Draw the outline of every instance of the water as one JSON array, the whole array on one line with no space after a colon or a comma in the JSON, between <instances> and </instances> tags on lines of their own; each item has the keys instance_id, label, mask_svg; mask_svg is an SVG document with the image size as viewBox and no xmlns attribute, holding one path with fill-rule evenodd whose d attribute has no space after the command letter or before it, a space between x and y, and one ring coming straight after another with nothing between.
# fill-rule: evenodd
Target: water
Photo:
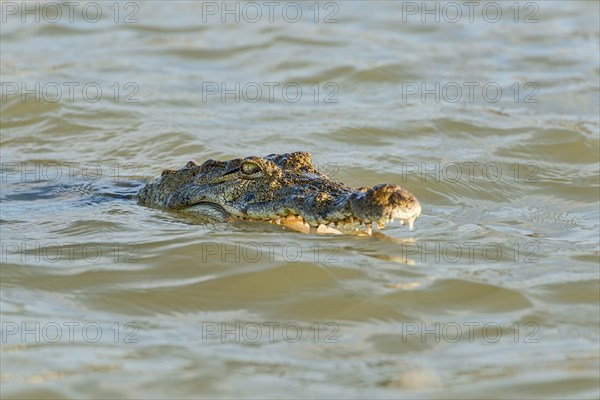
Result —
<instances>
[{"instance_id":1,"label":"water","mask_svg":"<svg viewBox=\"0 0 600 400\"><path fill-rule=\"evenodd\" d=\"M2 398L326 397L331 398L597 398L599 394L598 174L599 134L598 2L553 2L483 3L473 10L473 22L462 3L427 3L433 13L427 15L420 2L308 2L274 7L271 22L266 4L227 3L234 14L224 14L222 2L83 2L71 11L43 2L27 14L19 2L2 2L2 156L1 232ZM201 225L182 215L139 206L132 197L145 180L159 175L165 168L181 168L190 160L220 159L303 150L311 153L320 170L356 188L385 182L402 185L417 196L424 208L413 232L398 224L386 228L387 239L305 235L266 224L241 223Z\"/></svg>"}]
</instances>

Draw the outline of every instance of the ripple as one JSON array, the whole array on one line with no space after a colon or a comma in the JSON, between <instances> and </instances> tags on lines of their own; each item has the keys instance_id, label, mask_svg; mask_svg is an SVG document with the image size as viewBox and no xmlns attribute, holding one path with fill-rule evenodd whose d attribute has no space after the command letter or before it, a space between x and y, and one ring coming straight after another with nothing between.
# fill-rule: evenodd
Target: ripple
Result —
<instances>
[{"instance_id":1,"label":"ripple","mask_svg":"<svg viewBox=\"0 0 600 400\"><path fill-rule=\"evenodd\" d=\"M447 312L453 312L467 309L482 312L503 312L526 309L532 306L532 302L519 291L488 284L459 280L449 279L435 282L424 290L398 291L386 296L386 300L394 302L408 308L425 312L429 310L442 308Z\"/></svg>"},{"instance_id":2,"label":"ripple","mask_svg":"<svg viewBox=\"0 0 600 400\"><path fill-rule=\"evenodd\" d=\"M204 59L209 60L224 59L238 56L242 54L268 48L273 44L270 43L248 45L236 47L231 47L226 49L218 48L198 48L194 49L189 47L178 49L167 49L160 51L164 54L187 59Z\"/></svg>"}]
</instances>

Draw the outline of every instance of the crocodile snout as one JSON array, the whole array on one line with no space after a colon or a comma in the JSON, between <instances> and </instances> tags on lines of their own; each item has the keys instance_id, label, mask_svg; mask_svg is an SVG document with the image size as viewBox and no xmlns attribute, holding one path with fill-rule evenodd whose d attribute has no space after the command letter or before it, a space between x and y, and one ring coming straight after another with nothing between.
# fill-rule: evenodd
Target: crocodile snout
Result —
<instances>
[{"instance_id":1,"label":"crocodile snout","mask_svg":"<svg viewBox=\"0 0 600 400\"><path fill-rule=\"evenodd\" d=\"M412 230L414 220L421 214L421 205L415 196L398 185L382 184L373 187L365 191L357 192L351 199L350 203L353 214L361 220L368 222L375 222L380 225L392 222L396 219L399 219L401 224L407 223Z\"/></svg>"}]
</instances>

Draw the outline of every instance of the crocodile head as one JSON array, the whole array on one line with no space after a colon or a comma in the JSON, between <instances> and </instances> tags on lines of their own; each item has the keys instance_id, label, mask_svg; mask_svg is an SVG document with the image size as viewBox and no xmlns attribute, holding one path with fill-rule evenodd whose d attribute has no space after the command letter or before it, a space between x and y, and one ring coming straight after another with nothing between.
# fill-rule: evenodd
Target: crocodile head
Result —
<instances>
[{"instance_id":1,"label":"crocodile head","mask_svg":"<svg viewBox=\"0 0 600 400\"><path fill-rule=\"evenodd\" d=\"M421 207L415 196L397 185L382 184L369 188L354 189L331 179L317 171L311 162L309 153L295 152L282 154L272 154L263 158L254 156L226 161L209 160L200 165L190 161L182 170L165 170L159 178L145 186L139 193L139 199L143 204L192 213L212 221L252 220L269 222L286 225L301 231L339 233L331 223L341 230L354 223L364 224L366 233L371 234L373 222L381 229L396 218L402 224L407 223L411 230L414 222L421 212Z\"/></svg>"}]
</instances>

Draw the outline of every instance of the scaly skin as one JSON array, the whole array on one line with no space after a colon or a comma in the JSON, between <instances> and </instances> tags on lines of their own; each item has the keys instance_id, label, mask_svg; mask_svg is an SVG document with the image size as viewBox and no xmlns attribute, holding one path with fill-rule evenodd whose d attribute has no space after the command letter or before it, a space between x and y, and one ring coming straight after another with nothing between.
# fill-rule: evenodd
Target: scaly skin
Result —
<instances>
[{"instance_id":1,"label":"scaly skin","mask_svg":"<svg viewBox=\"0 0 600 400\"><path fill-rule=\"evenodd\" d=\"M380 228L398 218L401 224L407 223L412 231L414 220L421 214L421 207L415 196L399 186L384 184L368 188L353 189L339 182L333 181L317 171L312 164L309 153L295 152L282 154L272 154L263 158L254 156L226 161L209 160L200 165L190 161L182 170L165 170L159 178L145 186L138 194L141 204L175 210L180 210L198 215L208 220L225 222L239 219L265 221L289 226L297 230L315 233L341 233L336 229L326 227L332 224L339 228L354 223L364 224L367 234L371 234L373 221Z\"/></svg>"}]
</instances>

